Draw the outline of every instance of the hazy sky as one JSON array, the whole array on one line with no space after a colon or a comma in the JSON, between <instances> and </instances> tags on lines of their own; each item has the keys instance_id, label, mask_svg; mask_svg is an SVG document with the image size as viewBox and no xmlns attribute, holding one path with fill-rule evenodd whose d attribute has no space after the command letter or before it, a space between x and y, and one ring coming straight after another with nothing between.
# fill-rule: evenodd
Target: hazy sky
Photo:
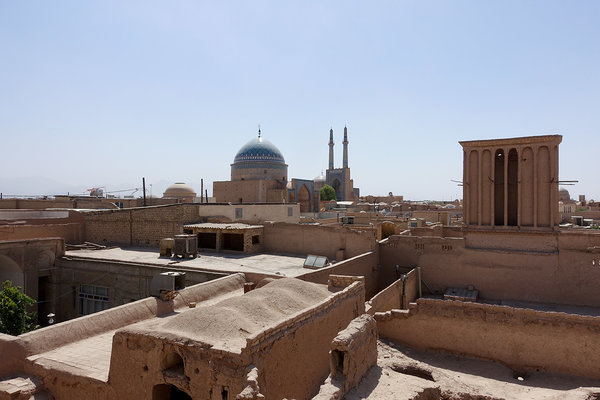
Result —
<instances>
[{"instance_id":1,"label":"hazy sky","mask_svg":"<svg viewBox=\"0 0 600 400\"><path fill-rule=\"evenodd\" d=\"M336 144L336 166L341 166L343 126L348 125L350 167L355 186L364 194L402 194L408 199L448 199L462 196L462 189L449 180L462 178L462 150L457 141L550 134L564 135L560 151L560 180L578 179L581 183L567 188L573 197L581 193L600 200L600 180L597 173L600 144L600 1L594 1L314 1L226 1L76 1L0 1L0 106L1 158L0 193L29 194L80 191L102 185L109 191L140 186L142 175L159 196L168 184L182 180L199 190L201 177L212 194L212 181L229 179L231 162L240 147L255 136L260 122L264 137L279 147L289 165L289 177L312 179L328 167L328 130L333 126Z\"/></svg>"}]
</instances>

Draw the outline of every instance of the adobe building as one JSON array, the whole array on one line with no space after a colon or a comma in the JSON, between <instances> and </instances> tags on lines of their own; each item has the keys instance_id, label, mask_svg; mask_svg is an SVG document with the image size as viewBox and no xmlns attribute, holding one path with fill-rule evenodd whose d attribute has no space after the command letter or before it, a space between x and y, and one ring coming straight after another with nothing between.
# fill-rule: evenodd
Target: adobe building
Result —
<instances>
[{"instance_id":1,"label":"adobe building","mask_svg":"<svg viewBox=\"0 0 600 400\"><path fill-rule=\"evenodd\" d=\"M251 225L239 223L199 223L195 224L188 224L183 226L184 233L196 235L198 239L198 249L213 250L217 252L226 251L239 251L245 253L255 253L263 251L264 233L264 227L260 225Z\"/></svg>"},{"instance_id":2,"label":"adobe building","mask_svg":"<svg viewBox=\"0 0 600 400\"><path fill-rule=\"evenodd\" d=\"M174 300L165 301L152 297L15 337L0 334L0 398L45 398L68 399L202 399L209 400L311 398L330 372L330 349L333 339L353 320L365 312L365 296L363 280L347 277L331 278L331 285L313 283L291 278L268 280L260 283L259 288L245 293L244 286L246 280L244 274L235 274L180 290ZM349 362L352 349L342 348L337 353L343 356L340 367ZM377 337L372 328L368 333L373 341ZM338 346L348 343L338 338Z\"/></svg>"},{"instance_id":3,"label":"adobe building","mask_svg":"<svg viewBox=\"0 0 600 400\"><path fill-rule=\"evenodd\" d=\"M241 203L295 203L300 204L300 213L319 212L321 208L320 191L326 183L335 189L338 200L350 201L358 199L359 190L354 188L348 165L348 145L347 128L344 128L344 139L343 168L334 168L333 144L333 129L330 130L329 155L329 167L325 176L319 176L311 180L295 178L288 181L288 166L281 151L273 144L263 137L260 128L257 137L244 145L237 153L231 166L231 181L213 181L213 193L217 202Z\"/></svg>"},{"instance_id":4,"label":"adobe building","mask_svg":"<svg viewBox=\"0 0 600 400\"><path fill-rule=\"evenodd\" d=\"M263 137L259 128L258 137L249 141L238 151L231 166L231 181L213 181L213 194L217 202L244 203L283 203L286 199L286 190L288 174L288 167L280 150L274 145Z\"/></svg>"},{"instance_id":5,"label":"adobe building","mask_svg":"<svg viewBox=\"0 0 600 400\"><path fill-rule=\"evenodd\" d=\"M179 203L192 203L196 201L197 195L193 188L185 183L181 182L176 182L168 187L163 194L163 199L170 199L174 200Z\"/></svg>"},{"instance_id":6,"label":"adobe building","mask_svg":"<svg viewBox=\"0 0 600 400\"><path fill-rule=\"evenodd\" d=\"M320 191L323 185L319 185L319 183L312 180L294 178L287 184L288 200L289 203L295 203L299 204L301 213L317 212L321 209Z\"/></svg>"},{"instance_id":7,"label":"adobe building","mask_svg":"<svg viewBox=\"0 0 600 400\"><path fill-rule=\"evenodd\" d=\"M353 185L353 181L350 177L350 171L348 159L348 140L347 127L344 127L343 154L343 161L342 168L335 168L334 161L334 152L333 129L330 129L329 152L329 164L326 173L326 182L329 186L333 187L336 193L336 197L338 201L351 201L358 200L360 193L358 188L355 189Z\"/></svg>"},{"instance_id":8,"label":"adobe building","mask_svg":"<svg viewBox=\"0 0 600 400\"><path fill-rule=\"evenodd\" d=\"M403 235L393 235L379 243L381 268L380 277L390 283L397 277L393 267L397 265L400 271L415 267L421 267L422 277L432 292L443 295L448 288L473 286L484 298L503 304L522 302L600 307L597 291L600 281L599 258L600 250L600 232L560 229L558 211L558 147L562 139L560 135L461 142L464 156L464 227L437 226L411 229Z\"/></svg>"},{"instance_id":9,"label":"adobe building","mask_svg":"<svg viewBox=\"0 0 600 400\"><path fill-rule=\"evenodd\" d=\"M459 142L463 148L463 180L464 220L468 229L487 227L492 229L531 230L552 230L559 224L558 207L558 173L558 147L562 140L561 135L552 135L506 139L467 141Z\"/></svg>"},{"instance_id":10,"label":"adobe building","mask_svg":"<svg viewBox=\"0 0 600 400\"><path fill-rule=\"evenodd\" d=\"M320 191L325 184L331 186L335 191L337 201L354 201L358 200L360 192L358 188L354 188L350 173L348 158L348 138L347 127L344 127L343 156L343 161L342 168L335 168L334 159L334 152L333 129L330 129L329 150L329 161L328 168L325 175L316 176L313 180L297 179L293 179L288 185L288 201L292 203L295 202L299 203L301 207L301 212L317 212L321 210Z\"/></svg>"},{"instance_id":11,"label":"adobe building","mask_svg":"<svg viewBox=\"0 0 600 400\"><path fill-rule=\"evenodd\" d=\"M350 387L359 383L377 350L359 343L374 343L378 333L385 339L419 349L435 349L496 361L508 367L499 380L504 386L492 396L503 399L506 381L547 371L597 379L591 384L573 386L600 386L600 354L599 316L600 232L560 229L556 215L558 204L558 136L534 137L462 142L464 156L465 226L413 227L378 241L373 231L311 225L263 222L258 225L210 224L201 216L204 205L186 204L125 210L83 212L84 240L130 246L155 246L160 238L188 229L216 248L226 234L232 234L224 253L202 253L195 259L173 261L150 250L110 248L57 252L52 262L46 249L33 259L24 278L25 286L42 283L52 288L45 300L64 310L55 314L60 323L16 337L0 336L0 398L26 398L34 394L57 398L135 398L266 399L294 398L341 399ZM204 282L184 289L170 302L144 297L151 277L165 270L185 272L189 284ZM390 375L402 385L421 371L413 365L400 366L386 354L363 389L368 394ZM17 279L22 243L10 244L4 250L3 267ZM337 262L314 271L300 265L307 254L323 255ZM97 312L73 320L78 302ZM243 205L228 205L228 209L245 215L258 212ZM440 376L429 372L430 382L442 397ZM290 204L270 204L284 217ZM553 398L595 398L585 391L581 397L561 396L569 390L557 393ZM535 379L521 384L525 390L537 390ZM365 311L363 325L347 324ZM244 294L245 287L257 283L257 289ZM422 396L436 397L433 387ZM458 391L447 398L466 398ZM460 378L460 391L469 386ZM353 375L351 383L338 380Z\"/></svg>"}]
</instances>

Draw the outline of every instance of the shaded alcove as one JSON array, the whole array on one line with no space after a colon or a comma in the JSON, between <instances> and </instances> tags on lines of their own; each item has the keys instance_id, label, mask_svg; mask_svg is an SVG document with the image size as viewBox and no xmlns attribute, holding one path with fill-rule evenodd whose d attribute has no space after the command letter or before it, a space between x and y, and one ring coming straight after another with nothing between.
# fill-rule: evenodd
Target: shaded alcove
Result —
<instances>
[{"instance_id":1,"label":"shaded alcove","mask_svg":"<svg viewBox=\"0 0 600 400\"><path fill-rule=\"evenodd\" d=\"M518 155L516 149L512 148L508 154L507 179L507 203L507 224L511 226L518 226Z\"/></svg>"},{"instance_id":2,"label":"shaded alcove","mask_svg":"<svg viewBox=\"0 0 600 400\"><path fill-rule=\"evenodd\" d=\"M7 281L11 281L13 286L18 286L24 289L24 273L20 266L11 258L0 254L0 283Z\"/></svg>"},{"instance_id":3,"label":"shaded alcove","mask_svg":"<svg viewBox=\"0 0 600 400\"><path fill-rule=\"evenodd\" d=\"M223 236L223 250L227 250L242 251L244 250L244 234L224 233Z\"/></svg>"},{"instance_id":4,"label":"shaded alcove","mask_svg":"<svg viewBox=\"0 0 600 400\"><path fill-rule=\"evenodd\" d=\"M193 398L188 394L174 385L166 384L160 384L154 386L152 390L152 400L190 400Z\"/></svg>"},{"instance_id":5,"label":"shaded alcove","mask_svg":"<svg viewBox=\"0 0 600 400\"><path fill-rule=\"evenodd\" d=\"M298 193L298 197L297 202L299 203L300 207L300 212L303 213L310 212L310 195L309 191L306 186L307 185L302 185Z\"/></svg>"},{"instance_id":6,"label":"shaded alcove","mask_svg":"<svg viewBox=\"0 0 600 400\"><path fill-rule=\"evenodd\" d=\"M494 224L497 226L504 226L504 171L505 155L503 149L499 149L495 151L494 178Z\"/></svg>"}]
</instances>

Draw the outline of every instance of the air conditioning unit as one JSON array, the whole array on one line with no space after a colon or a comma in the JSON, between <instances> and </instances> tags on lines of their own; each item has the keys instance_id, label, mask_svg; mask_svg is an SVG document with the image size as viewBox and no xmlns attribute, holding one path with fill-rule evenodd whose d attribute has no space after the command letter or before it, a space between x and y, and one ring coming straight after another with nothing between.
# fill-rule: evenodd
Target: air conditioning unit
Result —
<instances>
[{"instance_id":1,"label":"air conditioning unit","mask_svg":"<svg viewBox=\"0 0 600 400\"><path fill-rule=\"evenodd\" d=\"M198 241L196 235L186 234L180 234L174 236L174 245L173 254L180 258L191 256L196 259L198 251Z\"/></svg>"}]
</instances>

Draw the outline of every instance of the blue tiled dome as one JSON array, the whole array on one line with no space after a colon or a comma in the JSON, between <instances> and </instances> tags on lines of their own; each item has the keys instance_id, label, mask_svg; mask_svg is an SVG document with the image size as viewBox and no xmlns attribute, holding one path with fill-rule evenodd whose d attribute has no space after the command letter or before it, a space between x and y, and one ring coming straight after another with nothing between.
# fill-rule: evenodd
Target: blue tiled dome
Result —
<instances>
[{"instance_id":1,"label":"blue tiled dome","mask_svg":"<svg viewBox=\"0 0 600 400\"><path fill-rule=\"evenodd\" d=\"M234 164L239 162L258 161L270 161L285 164L284 157L278 148L270 142L262 137L258 137L249 141L239 150L234 159Z\"/></svg>"}]
</instances>

